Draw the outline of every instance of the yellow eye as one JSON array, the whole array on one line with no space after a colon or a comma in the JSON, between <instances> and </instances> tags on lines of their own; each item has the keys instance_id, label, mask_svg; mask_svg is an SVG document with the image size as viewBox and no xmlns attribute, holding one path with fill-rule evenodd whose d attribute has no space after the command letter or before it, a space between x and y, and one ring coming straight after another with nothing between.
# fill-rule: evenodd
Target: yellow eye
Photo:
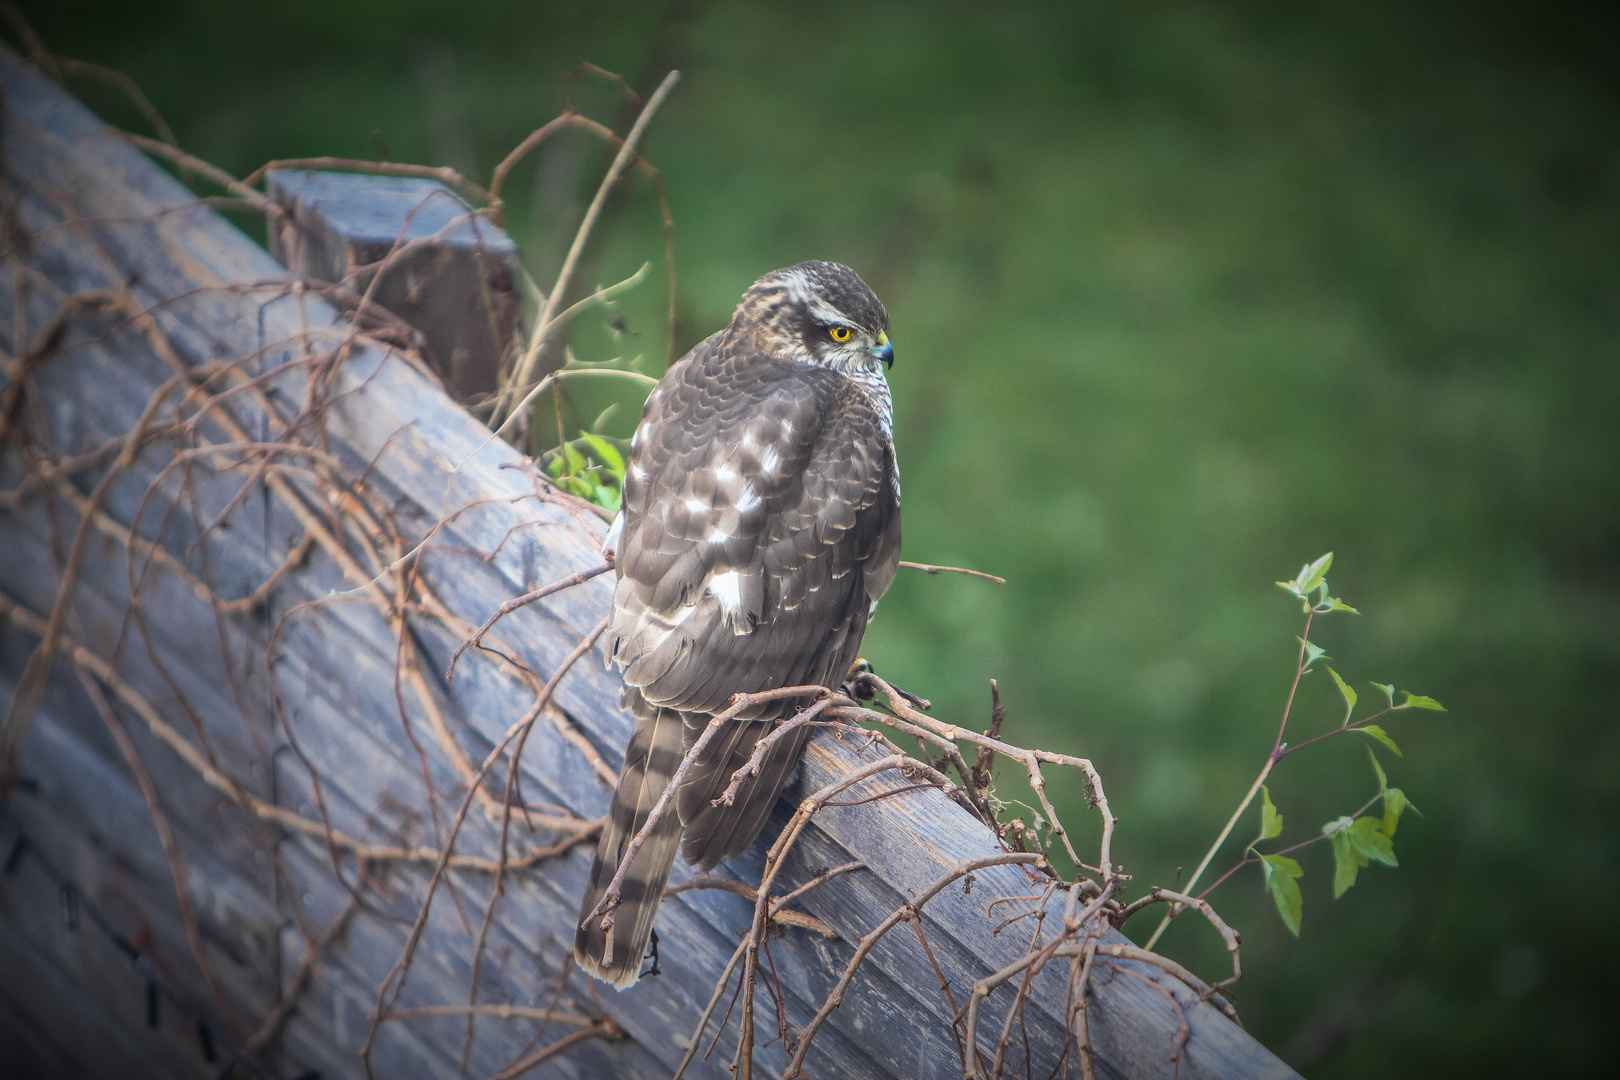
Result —
<instances>
[{"instance_id":1,"label":"yellow eye","mask_svg":"<svg viewBox=\"0 0 1620 1080\"><path fill-rule=\"evenodd\" d=\"M848 341L852 335L852 330L844 326L836 326L829 329L830 337L836 342L842 343Z\"/></svg>"}]
</instances>

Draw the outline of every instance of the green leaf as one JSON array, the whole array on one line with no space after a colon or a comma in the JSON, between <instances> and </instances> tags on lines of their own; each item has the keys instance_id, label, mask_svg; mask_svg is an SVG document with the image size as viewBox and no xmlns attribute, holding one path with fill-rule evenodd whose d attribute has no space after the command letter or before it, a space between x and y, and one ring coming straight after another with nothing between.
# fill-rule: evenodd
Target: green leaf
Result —
<instances>
[{"instance_id":1,"label":"green leaf","mask_svg":"<svg viewBox=\"0 0 1620 1080\"><path fill-rule=\"evenodd\" d=\"M1286 927L1297 937L1300 932L1302 913L1302 896L1296 880L1304 875L1298 862L1290 858L1276 855L1262 856L1266 888L1272 895L1278 911Z\"/></svg>"},{"instance_id":2,"label":"green leaf","mask_svg":"<svg viewBox=\"0 0 1620 1080\"><path fill-rule=\"evenodd\" d=\"M1358 699L1357 694L1334 669L1328 667L1329 672L1347 704L1347 713L1355 707Z\"/></svg>"},{"instance_id":3,"label":"green leaf","mask_svg":"<svg viewBox=\"0 0 1620 1080\"><path fill-rule=\"evenodd\" d=\"M1265 865L1265 869L1268 880L1274 872L1283 874L1293 878L1303 878L1304 871L1300 864L1292 858L1280 855L1263 855L1262 859Z\"/></svg>"},{"instance_id":4,"label":"green leaf","mask_svg":"<svg viewBox=\"0 0 1620 1080\"><path fill-rule=\"evenodd\" d=\"M570 443L564 443L561 448L566 460L566 471L570 475L584 471L588 464L583 454Z\"/></svg>"},{"instance_id":5,"label":"green leaf","mask_svg":"<svg viewBox=\"0 0 1620 1080\"><path fill-rule=\"evenodd\" d=\"M556 479L561 478L564 463L561 455L554 455L546 467L546 472L551 478Z\"/></svg>"},{"instance_id":6,"label":"green leaf","mask_svg":"<svg viewBox=\"0 0 1620 1080\"><path fill-rule=\"evenodd\" d=\"M1330 598L1330 611L1343 611L1356 614L1360 614L1357 609L1345 603L1340 598Z\"/></svg>"},{"instance_id":7,"label":"green leaf","mask_svg":"<svg viewBox=\"0 0 1620 1080\"><path fill-rule=\"evenodd\" d=\"M597 455L615 479L622 482L625 470L625 462L618 448L600 436L587 432L582 432L582 437Z\"/></svg>"},{"instance_id":8,"label":"green leaf","mask_svg":"<svg viewBox=\"0 0 1620 1080\"><path fill-rule=\"evenodd\" d=\"M1367 747L1368 754L1379 783L1379 789L1381 794L1387 791L1387 778L1384 770L1369 746Z\"/></svg>"},{"instance_id":9,"label":"green leaf","mask_svg":"<svg viewBox=\"0 0 1620 1080\"><path fill-rule=\"evenodd\" d=\"M1400 789L1386 788L1384 792L1383 818L1380 830L1387 838L1394 839L1400 817L1409 804L1404 794Z\"/></svg>"},{"instance_id":10,"label":"green leaf","mask_svg":"<svg viewBox=\"0 0 1620 1080\"><path fill-rule=\"evenodd\" d=\"M610 511L617 512L621 505L621 493L618 487L608 484L600 484L595 487L592 499L596 504Z\"/></svg>"},{"instance_id":11,"label":"green leaf","mask_svg":"<svg viewBox=\"0 0 1620 1080\"><path fill-rule=\"evenodd\" d=\"M1303 568L1299 578L1300 590L1302 594L1311 592L1323 584L1328 570L1332 563L1333 553L1329 552L1314 562Z\"/></svg>"},{"instance_id":12,"label":"green leaf","mask_svg":"<svg viewBox=\"0 0 1620 1080\"><path fill-rule=\"evenodd\" d=\"M1349 729L1368 735L1384 745L1398 756L1405 756L1394 741L1380 725L1372 724L1363 725Z\"/></svg>"},{"instance_id":13,"label":"green leaf","mask_svg":"<svg viewBox=\"0 0 1620 1080\"><path fill-rule=\"evenodd\" d=\"M1321 830L1324 835L1331 835L1348 828L1353 824L1353 819L1347 816L1342 816L1325 824Z\"/></svg>"},{"instance_id":14,"label":"green leaf","mask_svg":"<svg viewBox=\"0 0 1620 1080\"><path fill-rule=\"evenodd\" d=\"M1296 636L1296 640L1300 641L1303 647L1306 658L1302 670L1309 670L1314 662L1318 659L1326 656L1325 650L1314 643Z\"/></svg>"},{"instance_id":15,"label":"green leaf","mask_svg":"<svg viewBox=\"0 0 1620 1080\"><path fill-rule=\"evenodd\" d=\"M1268 788L1262 784L1261 832L1255 843L1279 836L1283 830L1283 817L1277 811L1269 796Z\"/></svg>"},{"instance_id":16,"label":"green leaf","mask_svg":"<svg viewBox=\"0 0 1620 1080\"><path fill-rule=\"evenodd\" d=\"M1447 711L1441 703L1431 697L1413 694L1408 691L1402 691L1404 698L1400 708L1416 708L1443 712Z\"/></svg>"},{"instance_id":17,"label":"green leaf","mask_svg":"<svg viewBox=\"0 0 1620 1080\"><path fill-rule=\"evenodd\" d=\"M1360 867L1365 863L1365 859L1359 858L1349 839L1346 831L1332 833L1331 843L1335 863L1334 886L1334 898L1338 899L1354 884Z\"/></svg>"},{"instance_id":18,"label":"green leaf","mask_svg":"<svg viewBox=\"0 0 1620 1080\"><path fill-rule=\"evenodd\" d=\"M1394 853L1391 838L1382 832L1382 819L1366 817L1356 819L1351 828L1344 833L1361 856L1365 866L1365 860L1376 861L1391 867L1399 866Z\"/></svg>"},{"instance_id":19,"label":"green leaf","mask_svg":"<svg viewBox=\"0 0 1620 1080\"><path fill-rule=\"evenodd\" d=\"M1302 595L1297 581L1278 581L1274 584L1297 597Z\"/></svg>"},{"instance_id":20,"label":"green leaf","mask_svg":"<svg viewBox=\"0 0 1620 1080\"><path fill-rule=\"evenodd\" d=\"M1393 684L1385 684L1371 683L1373 686L1382 691L1388 700L1388 706L1393 709L1395 704L1394 700L1396 691Z\"/></svg>"}]
</instances>

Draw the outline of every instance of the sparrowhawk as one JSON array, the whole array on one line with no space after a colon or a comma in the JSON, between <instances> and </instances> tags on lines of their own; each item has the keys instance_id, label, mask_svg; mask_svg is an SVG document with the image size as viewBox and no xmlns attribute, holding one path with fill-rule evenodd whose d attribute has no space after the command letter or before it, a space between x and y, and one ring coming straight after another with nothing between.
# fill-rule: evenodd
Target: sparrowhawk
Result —
<instances>
[{"instance_id":1,"label":"sparrowhawk","mask_svg":"<svg viewBox=\"0 0 1620 1080\"><path fill-rule=\"evenodd\" d=\"M884 368L893 362L886 309L856 273L841 264L810 261L765 275L745 292L728 327L701 342L670 369L650 395L633 438L618 516L604 546L615 554L618 577L605 653L624 673L623 705L637 719L582 903L575 953L584 970L623 989L635 984L676 850L704 870L745 850L756 837L799 759L810 729L798 728L774 747L731 805L713 805L774 722L801 709L803 698L752 705L711 740L625 874L610 947L592 911L688 749L736 694L800 685L839 686L853 663L873 609L896 575L900 545L900 485L892 437L892 403Z\"/></svg>"}]
</instances>

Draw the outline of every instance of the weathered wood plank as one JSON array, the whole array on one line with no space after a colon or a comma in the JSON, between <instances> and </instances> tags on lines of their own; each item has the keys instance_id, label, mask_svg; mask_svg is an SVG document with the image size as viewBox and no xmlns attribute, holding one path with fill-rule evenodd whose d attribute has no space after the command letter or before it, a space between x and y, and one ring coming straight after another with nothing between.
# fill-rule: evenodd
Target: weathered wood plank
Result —
<instances>
[{"instance_id":1,"label":"weathered wood plank","mask_svg":"<svg viewBox=\"0 0 1620 1080\"><path fill-rule=\"evenodd\" d=\"M268 192L290 212L270 230L270 253L300 278L346 284L348 294L366 297L421 332L427 361L459 402L495 391L500 360L518 328L516 248L502 230L479 218L447 186L428 179L368 176L300 170L275 170L267 178ZM380 322L368 309L355 315L369 326ZM381 277L370 267L388 261Z\"/></svg>"},{"instance_id":2,"label":"weathered wood plank","mask_svg":"<svg viewBox=\"0 0 1620 1080\"><path fill-rule=\"evenodd\" d=\"M374 843L432 844L420 760L405 735L395 697L396 634L372 603L329 602L281 622L288 611L356 587L323 553L287 576L262 610L219 619L197 593L204 553L221 596L244 596L274 571L303 529L277 496L255 490L196 551L197 521L212 521L235 497L241 472L166 479L138 527L191 576L155 566L140 589L153 641L126 640L117 670L183 732L192 731L176 699L191 701L226 770L257 795L314 816L309 772L285 750L270 694L267 649L278 625L274 669L295 735L318 765L332 825ZM318 298L249 289L285 272L46 81L24 72L7 82L1 163L35 284L0 290L0 340L11 341L19 318L38 328L67 293L125 282L182 359L191 366L261 353L250 369L266 371L295 357L303 339L329 350L350 328ZM360 346L335 375L335 397L323 417L328 450L369 486L412 542L427 534L445 511L477 506L443 524L419 565L423 580L452 612L476 625L510 595L596 564L597 528L532 502L515 454L397 357ZM868 865L806 896L803 907L839 930L841 941L794 930L771 945L790 1025L802 1026L832 986L860 936L952 862L994 850L991 835L932 790L824 813L783 869L785 885L806 880L822 867L858 859ZM663 976L599 1002L631 1038L582 1044L547 1066L551 1075L667 1076L748 916L748 905L730 893L691 892L669 899L660 916ZM850 995L815 1041L812 1075L943 1077L958 1071L943 997L911 931L901 926L874 951ZM428 876L424 866L387 869L388 898L355 919L287 1029L288 1065L352 1077L379 983L393 965ZM1177 1017L1156 990L1103 971L1090 1013L1104 1076L1290 1076L1285 1067L1209 1006L1186 1001L1192 1038L1178 1068L1169 1058ZM137 331L88 320L69 331L74 346L35 374L57 448L76 448L126 432L169 369ZM590 852L582 848L510 876L479 983L480 1000L539 1003L567 946ZM440 677L459 636L430 618L411 620L449 729L476 760L529 705L532 691L488 656L468 655L451 684ZM970 983L1023 953L1028 937L991 934L989 901L1030 891L1020 870L983 871L970 894L951 888L927 907L923 925L961 1001ZM473 938L491 883L486 875L458 871L436 900L402 1005L466 1001ZM511 615L496 632L521 662L546 678L607 608L609 582L603 577ZM536 726L521 766L526 797L596 817L609 797L581 750L545 721ZM36 612L49 608L57 576L49 516L33 502L0 519L0 535L17 557L0 560L0 592ZM618 686L595 653L561 681L555 702L601 756L616 768L631 722L617 709ZM387 1024L374 1059L381 1075L458 1073L462 1022L438 1019ZM130 598L123 548L112 543L84 568L76 608L93 652L111 658ZM186 848L207 846L209 832L249 835L245 814L222 804L171 751L142 736L141 751L176 807L209 820L184 827ZM324 927L348 900L322 843L291 835L277 845L305 908ZM1063 989L1054 971L1039 978L1029 1017L1035 1060L1049 1070L1062 1046ZM876 752L823 734L813 740L797 793L812 791ZM275 980L296 971L299 939L285 930L288 901L271 879L250 931L279 941ZM480 1020L471 1066L493 1073L527 1044L531 1026ZM39 721L27 766L51 781L81 759L59 739L90 726ZM167 458L153 449L112 490L107 513L126 525ZM110 856L132 842L116 828L24 799L17 805L66 838L107 829ZM406 704L442 802L455 803L461 781L432 743L420 703ZM456 850L489 858L498 847L498 829L475 810ZM301 367L274 379L273 400L293 412L307 389ZM162 933L178 979L197 993L171 911ZM206 872L252 883L245 840ZM92 755L124 807L133 791L103 747ZM253 438L271 429L248 396L228 407ZM736 1034L730 1030L692 1076L721 1076ZM760 1068L778 1073L787 1059L780 1044L759 1048ZM760 846L725 870L757 881ZM0 677L15 678L26 656L13 647L0 656ZM79 512L58 499L57 528L71 537ZM545 843L555 834L518 828L514 844ZM882 777L856 788L852 798L899 786ZM150 827L140 806L122 813L130 831ZM16 462L0 454L0 483L17 482ZM999 1028L1005 993L987 1005L987 1024ZM31 901L0 880L0 903ZM225 933L211 909L200 913L210 935ZM135 857L156 878L150 848ZM16 64L0 55L0 79Z\"/></svg>"}]
</instances>

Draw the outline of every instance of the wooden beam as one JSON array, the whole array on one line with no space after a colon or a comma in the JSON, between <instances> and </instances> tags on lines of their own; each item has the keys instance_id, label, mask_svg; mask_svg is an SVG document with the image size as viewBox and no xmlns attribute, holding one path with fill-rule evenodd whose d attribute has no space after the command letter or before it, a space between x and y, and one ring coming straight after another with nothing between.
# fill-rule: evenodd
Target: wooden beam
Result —
<instances>
[{"instance_id":1,"label":"wooden beam","mask_svg":"<svg viewBox=\"0 0 1620 1080\"><path fill-rule=\"evenodd\" d=\"M211 1006L171 902L162 903L165 864L120 759L72 689L72 648L97 657L119 684L118 703L177 826L208 951L229 981L232 1004L257 1025L271 1012L264 985L289 994L304 954L294 917L319 932L342 914L359 871L349 856L334 862L324 837L239 808L142 717L155 716L255 800L375 845L434 846L466 786L435 732L434 712L466 758L479 761L533 702L533 680L548 679L606 610L612 583L602 576L509 615L494 631L508 658L471 651L450 683L441 676L466 628L412 612L407 645L423 655L421 688L396 683L401 641L386 610L396 568L366 554L388 538L345 527L338 549L317 547L251 609L220 613L205 599L250 597L355 491L322 489L297 469L165 472L173 447L153 446L113 483L75 589L67 642L21 764L34 789L15 793L1 836L57 837L90 882L114 865L137 868L163 972L204 1014ZM308 354L343 357L324 389L320 447L413 544L432 534L412 566L434 599L465 626L477 626L507 598L597 564L602 523L535 497L517 455L386 345L367 339L320 297L289 290L278 264L49 82L0 52L5 91L0 163L13 239L0 275L0 342L28 341L70 295L94 288L129 297L122 308L74 319L29 377L30 432L64 454L128 432L176 359L191 369L252 356L246 372L274 372L265 401L243 392L221 407L237 430L263 440L310 395ZM788 1023L802 1028L834 985L861 936L954 863L996 851L991 833L934 790L822 812L781 871L787 887L851 860L866 864L805 895L802 908L840 932L837 941L795 928L770 944ZM669 1076L752 910L741 896L712 889L671 896L659 916L662 974L623 994L573 983L572 996L629 1034L618 1041L587 1039L545 1063L545 1076ZM281 1034L281 1075L356 1076L378 990L402 951L431 869L407 860L369 867L365 906L336 940ZM807 1067L814 1076L946 1077L960 1073L948 1009L914 934L900 930L881 940L814 1044ZM1182 991L1178 1012L1162 971L1128 962L1098 974L1089 1017L1103 1077L1288 1077L1292 1072L1212 1007ZM560 681L553 715L536 724L522 760L523 797L592 819L605 812L610 794L592 758L617 769L632 721L616 707L620 686L595 652ZM591 853L584 845L507 876L478 981L479 1001L543 1005L568 950ZM104 462L32 491L0 516L0 596L18 612L48 612L56 594L61 535L73 536ZM1022 870L999 866L937 896L922 917L933 951L957 993L1025 953L1027 937L993 933L990 902L1031 891ZM466 1002L474 944L493 876L458 868L436 894L400 1007ZM15 1011L23 979L76 988L88 1011L130 1046L145 1038L111 978L84 978L63 952L13 950L0 977L0 997ZM437 1016L386 1023L374 1050L377 1075L460 1075L464 1021ZM1034 980L1027 1019L1035 1071L1049 1073L1064 1047L1065 976L1053 966ZM471 1072L489 1076L533 1049L534 1023L482 1017L469 1056ZM814 737L790 803L875 757L863 738ZM45 1043L88 1075L116 1075L114 1066L88 1054L66 1005L35 1011ZM52 934L38 894L0 877L0 911L26 916L42 941ZM499 852L499 825L475 805L455 851L488 859ZM17 680L35 640L20 614L3 631L0 680ZM687 1075L724 1078L736 1023ZM517 850L558 840L557 829L529 828L518 817L511 841ZM21 483L26 463L9 445L0 452L0 488ZM789 1058L779 1041L757 1048L758 1068L778 1076ZM763 844L721 870L757 882ZM999 1031L1009 994L989 998L981 1031ZM858 797L907 786L891 773L863 783ZM266 829L285 874L260 864ZM1183 1013L1191 1036L1178 1062L1171 1053ZM439 801L439 822L429 820L424 771ZM130 619L132 580L138 582L141 620ZM760 1017L775 1015L762 989Z\"/></svg>"},{"instance_id":2,"label":"wooden beam","mask_svg":"<svg viewBox=\"0 0 1620 1080\"><path fill-rule=\"evenodd\" d=\"M296 278L331 283L341 288L329 294L359 325L384 330L395 316L420 336L401 334L401 341L417 346L455 400L468 403L496 390L500 365L518 330L517 250L505 232L480 216L444 184L427 179L302 170L272 170L267 176L268 193L289 212L270 226L270 252Z\"/></svg>"}]
</instances>

